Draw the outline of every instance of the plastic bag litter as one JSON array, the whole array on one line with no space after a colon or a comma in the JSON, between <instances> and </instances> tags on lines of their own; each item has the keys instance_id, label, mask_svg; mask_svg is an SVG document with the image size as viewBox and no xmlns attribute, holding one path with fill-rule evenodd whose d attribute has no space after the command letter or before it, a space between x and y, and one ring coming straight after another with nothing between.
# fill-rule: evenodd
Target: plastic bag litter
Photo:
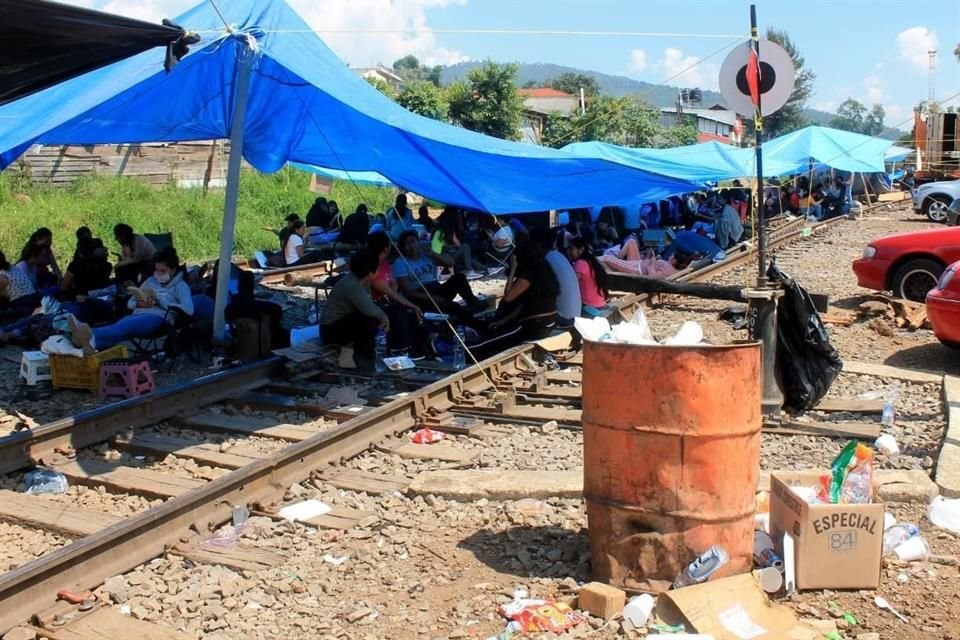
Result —
<instances>
[{"instance_id":1,"label":"plastic bag litter","mask_svg":"<svg viewBox=\"0 0 960 640\"><path fill-rule=\"evenodd\" d=\"M960 534L960 499L948 499L938 495L931 503L928 510L928 517L931 522L938 527L952 532L956 534Z\"/></svg>"},{"instance_id":2,"label":"plastic bag litter","mask_svg":"<svg viewBox=\"0 0 960 640\"><path fill-rule=\"evenodd\" d=\"M312 499L285 506L279 510L277 515L289 521L303 521L329 513L332 509L331 506L319 500Z\"/></svg>"},{"instance_id":3,"label":"plastic bag litter","mask_svg":"<svg viewBox=\"0 0 960 640\"><path fill-rule=\"evenodd\" d=\"M431 444L443 440L446 436L444 432L433 430L425 427L415 432L411 437L411 441L416 444Z\"/></svg>"},{"instance_id":4,"label":"plastic bag litter","mask_svg":"<svg viewBox=\"0 0 960 640\"><path fill-rule=\"evenodd\" d=\"M585 341L602 342L623 344L644 345L691 346L702 344L704 335L702 328L698 323L691 321L686 321L675 335L665 339L662 343L657 341L653 335L646 317L642 309L638 309L630 320L611 326L607 319L602 317L580 318L575 319L575 327Z\"/></svg>"},{"instance_id":5,"label":"plastic bag litter","mask_svg":"<svg viewBox=\"0 0 960 640\"><path fill-rule=\"evenodd\" d=\"M831 345L827 331L808 292L782 271L772 262L768 270L768 277L773 282L782 284L784 294L780 301L777 313L778 330L777 351L778 369L781 375L785 409L810 410L824 397L841 371L843 364L838 352Z\"/></svg>"},{"instance_id":6,"label":"plastic bag litter","mask_svg":"<svg viewBox=\"0 0 960 640\"><path fill-rule=\"evenodd\" d=\"M69 486L67 479L63 474L46 468L36 468L26 473L24 477L25 493L30 495L49 494L61 494L66 492Z\"/></svg>"}]
</instances>

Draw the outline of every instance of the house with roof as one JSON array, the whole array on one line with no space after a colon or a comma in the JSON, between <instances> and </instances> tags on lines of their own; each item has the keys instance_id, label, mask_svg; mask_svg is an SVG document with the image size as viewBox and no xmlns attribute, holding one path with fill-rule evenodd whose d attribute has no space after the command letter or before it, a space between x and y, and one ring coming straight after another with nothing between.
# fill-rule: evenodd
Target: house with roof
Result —
<instances>
[{"instance_id":1,"label":"house with roof","mask_svg":"<svg viewBox=\"0 0 960 640\"><path fill-rule=\"evenodd\" d=\"M547 87L518 89L518 92L523 102L523 108L521 116L521 125L522 141L534 144L542 144L543 129L548 115L555 114L568 117L574 115L580 107L580 102L578 96Z\"/></svg>"},{"instance_id":2,"label":"house with roof","mask_svg":"<svg viewBox=\"0 0 960 640\"><path fill-rule=\"evenodd\" d=\"M661 108L661 124L665 127L675 126L687 116L696 117L697 139L699 143L714 141L734 145L739 145L742 135L742 123L735 111L730 110L718 103L708 108L693 108L684 106L679 109L675 106Z\"/></svg>"},{"instance_id":3,"label":"house with roof","mask_svg":"<svg viewBox=\"0 0 960 640\"><path fill-rule=\"evenodd\" d=\"M382 65L377 66L368 68L354 68L353 70L355 73L368 80L379 80L398 92L403 86L403 79L392 70Z\"/></svg>"}]
</instances>

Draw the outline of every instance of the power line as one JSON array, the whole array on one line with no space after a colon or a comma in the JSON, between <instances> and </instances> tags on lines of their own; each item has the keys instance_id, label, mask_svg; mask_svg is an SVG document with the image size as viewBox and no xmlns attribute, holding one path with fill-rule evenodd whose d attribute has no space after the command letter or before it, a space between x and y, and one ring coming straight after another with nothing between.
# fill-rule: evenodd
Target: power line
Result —
<instances>
[{"instance_id":1,"label":"power line","mask_svg":"<svg viewBox=\"0 0 960 640\"><path fill-rule=\"evenodd\" d=\"M700 38L707 39L741 39L743 35L723 34L623 31L577 30L553 29L502 29L436 28L352 29L318 28L316 29L288 29L264 30L264 34L303 34L307 33L322 34L425 34L539 36L620 37ZM213 33L218 31L202 30L198 33Z\"/></svg>"}]
</instances>

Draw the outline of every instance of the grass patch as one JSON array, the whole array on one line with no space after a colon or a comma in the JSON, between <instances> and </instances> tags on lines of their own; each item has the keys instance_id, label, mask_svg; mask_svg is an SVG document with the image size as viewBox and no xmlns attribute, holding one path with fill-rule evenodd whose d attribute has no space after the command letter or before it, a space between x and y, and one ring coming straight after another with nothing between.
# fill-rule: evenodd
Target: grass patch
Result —
<instances>
[{"instance_id":1,"label":"grass patch","mask_svg":"<svg viewBox=\"0 0 960 640\"><path fill-rule=\"evenodd\" d=\"M171 231L182 259L196 261L214 258L219 254L224 198L222 190L203 193L202 189L187 189L170 186L156 188L134 178L96 176L80 179L69 187L36 186L12 173L2 173L0 179L0 249L13 262L30 234L39 227L47 226L54 231L54 250L61 265L65 267L75 248L75 229L85 224L114 251L118 250L111 231L115 223L126 222L137 232L153 233ZM276 236L260 228L265 225L280 227L284 216L293 211L304 216L318 194L309 191L310 174L288 167L274 174L263 174L248 170L241 174L234 255L249 256L257 249L278 249ZM353 211L360 202L365 202L372 212L383 212L393 204L394 192L390 189L336 181L328 198L336 200L342 211Z\"/></svg>"}]
</instances>

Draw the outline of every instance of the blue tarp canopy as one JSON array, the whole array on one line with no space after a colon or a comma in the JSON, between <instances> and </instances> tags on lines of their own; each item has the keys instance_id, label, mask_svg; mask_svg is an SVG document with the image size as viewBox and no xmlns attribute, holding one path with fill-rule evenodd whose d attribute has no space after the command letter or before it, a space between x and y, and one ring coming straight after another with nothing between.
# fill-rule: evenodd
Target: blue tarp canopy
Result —
<instances>
[{"instance_id":1,"label":"blue tarp canopy","mask_svg":"<svg viewBox=\"0 0 960 640\"><path fill-rule=\"evenodd\" d=\"M798 167L797 172L806 172L810 163L848 172L885 172L885 154L892 145L892 141L820 126L810 126L779 137L763 144L764 164L769 161L774 163L793 164Z\"/></svg>"},{"instance_id":2,"label":"blue tarp canopy","mask_svg":"<svg viewBox=\"0 0 960 640\"><path fill-rule=\"evenodd\" d=\"M886 162L899 162L906 159L909 155L914 153L913 149L908 148L896 145L892 145L886 152L884 157Z\"/></svg>"},{"instance_id":3,"label":"blue tarp canopy","mask_svg":"<svg viewBox=\"0 0 960 640\"><path fill-rule=\"evenodd\" d=\"M665 149L631 148L600 142L573 143L562 148L570 153L604 159L628 166L699 183L756 176L755 153L752 148L740 148L712 141L699 144ZM764 172L767 177L791 173L807 168L804 162L802 169L795 163L786 164L768 160L765 153L764 160Z\"/></svg>"},{"instance_id":4,"label":"blue tarp canopy","mask_svg":"<svg viewBox=\"0 0 960 640\"><path fill-rule=\"evenodd\" d=\"M410 113L381 94L339 60L283 0L233 0L219 4L233 31L228 33L211 3L204 2L175 20L186 29L198 31L204 39L168 74L158 69L156 52L151 50L0 107L0 168L6 167L33 144L106 144L220 139L229 137L240 49L252 46L258 51L250 83L243 154L252 167L273 173L290 161L342 171L376 172L395 184L440 201L489 212L521 212L594 205L599 202L657 199L694 188L687 182L598 159L578 157L563 151L495 139Z\"/></svg>"},{"instance_id":5,"label":"blue tarp canopy","mask_svg":"<svg viewBox=\"0 0 960 640\"><path fill-rule=\"evenodd\" d=\"M336 180L348 181L356 184L386 187L395 186L390 180L376 172L350 171L337 170L299 163L290 163L290 166L296 169L314 174L321 177Z\"/></svg>"}]
</instances>

